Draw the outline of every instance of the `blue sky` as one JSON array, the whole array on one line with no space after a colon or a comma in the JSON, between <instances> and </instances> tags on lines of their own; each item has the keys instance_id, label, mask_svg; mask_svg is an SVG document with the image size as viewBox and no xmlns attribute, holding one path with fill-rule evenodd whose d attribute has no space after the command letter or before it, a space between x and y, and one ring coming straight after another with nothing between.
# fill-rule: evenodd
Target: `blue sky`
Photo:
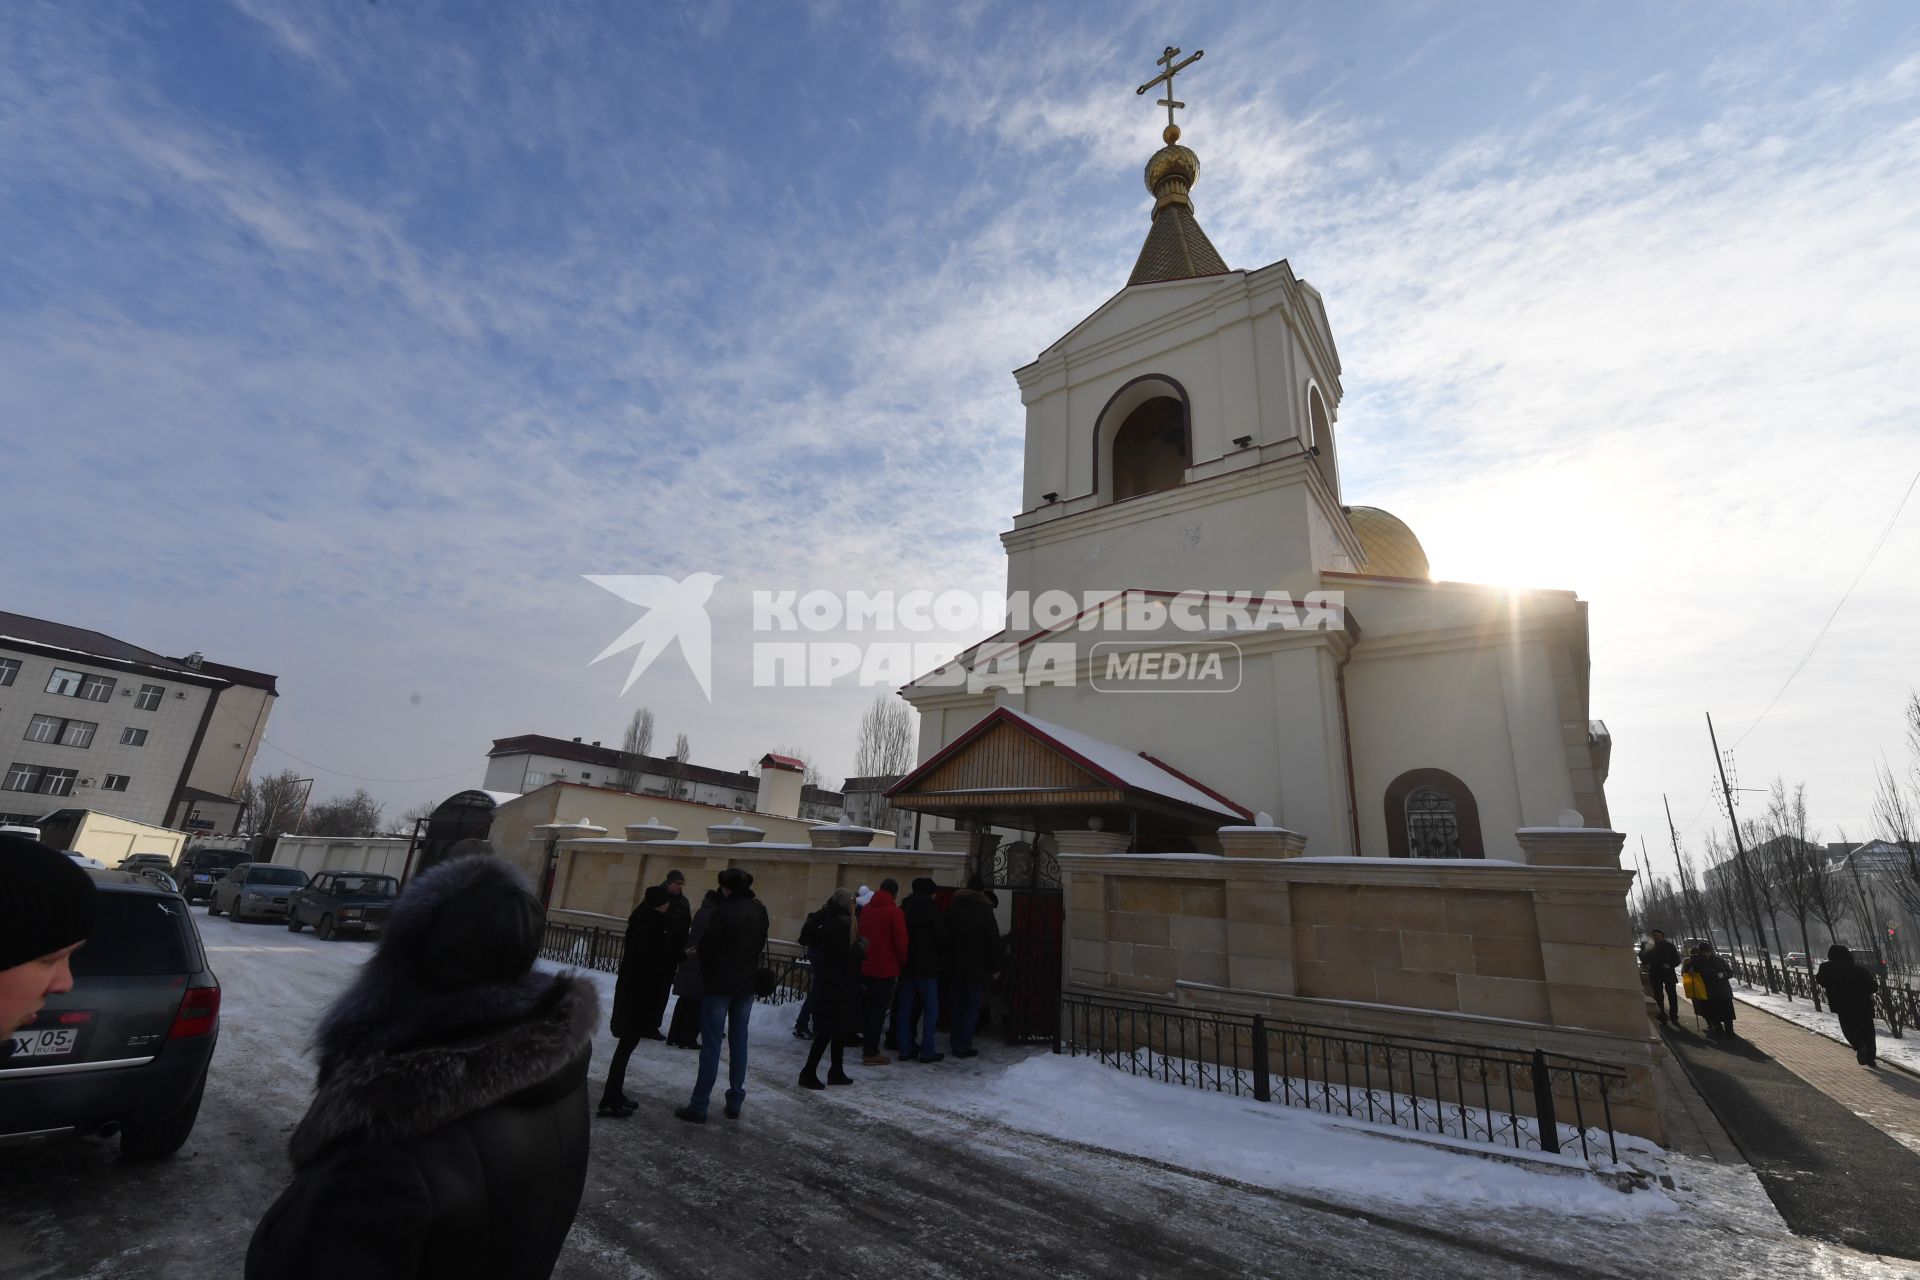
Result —
<instances>
[{"instance_id":1,"label":"blue sky","mask_svg":"<svg viewBox=\"0 0 1920 1280\"><path fill-rule=\"evenodd\" d=\"M610 739L642 700L705 761L736 768L775 743L808 747L832 775L851 768L854 721L871 692L784 690L704 704L682 665L663 662L622 698L625 663L585 664L633 613L581 574L720 572L720 629L753 585L1000 585L999 533L1017 507L1022 411L1010 374L1122 285L1147 224L1139 171L1163 121L1134 91L1165 42L1208 51L1181 87L1201 220L1233 267L1286 259L1324 292L1345 365L1341 452L1347 496L1408 518L1442 577L1576 587L1593 604L1594 710L1613 727L1615 825L1657 838L1662 789L1685 826L1705 802L1704 708L1739 739L1742 776L1804 778L1825 834L1864 829L1872 760L1898 743L1898 702L1919 679L1920 505L1908 510L1805 672L1746 736L1858 568L1920 461L1920 17L1901 4L1809 5L728 5L208 2L14 7L0 38L0 402L7 420L5 606L278 673L284 690L260 765L317 769L321 793L362 779L397 810L475 779L490 738L527 731Z\"/></svg>"}]
</instances>

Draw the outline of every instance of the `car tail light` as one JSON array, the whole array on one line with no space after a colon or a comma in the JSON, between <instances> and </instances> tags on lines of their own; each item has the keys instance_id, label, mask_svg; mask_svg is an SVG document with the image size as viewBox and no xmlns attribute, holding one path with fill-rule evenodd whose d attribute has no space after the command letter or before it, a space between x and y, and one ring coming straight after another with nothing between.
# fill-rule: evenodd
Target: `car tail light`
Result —
<instances>
[{"instance_id":1,"label":"car tail light","mask_svg":"<svg viewBox=\"0 0 1920 1280\"><path fill-rule=\"evenodd\" d=\"M216 1025L222 991L217 987L190 988L184 996L169 1033L169 1039L187 1038L210 1034Z\"/></svg>"}]
</instances>

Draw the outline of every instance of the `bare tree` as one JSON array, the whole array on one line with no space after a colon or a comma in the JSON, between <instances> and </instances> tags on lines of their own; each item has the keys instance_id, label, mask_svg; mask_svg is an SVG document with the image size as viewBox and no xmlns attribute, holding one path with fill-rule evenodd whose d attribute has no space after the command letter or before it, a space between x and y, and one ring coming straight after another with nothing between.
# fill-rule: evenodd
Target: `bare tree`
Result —
<instances>
[{"instance_id":1,"label":"bare tree","mask_svg":"<svg viewBox=\"0 0 1920 1280\"><path fill-rule=\"evenodd\" d=\"M244 785L241 798L248 814L247 823L252 832L271 838L283 834L296 834L309 797L311 781L303 778L290 769L284 769L278 773L259 777Z\"/></svg>"},{"instance_id":2,"label":"bare tree","mask_svg":"<svg viewBox=\"0 0 1920 1280\"><path fill-rule=\"evenodd\" d=\"M1909 913L1920 914L1920 692L1911 692L1903 711L1908 759L1904 773L1898 773L1883 757L1876 772L1872 817L1882 836L1901 852L1894 860L1899 873L1884 878L1889 890Z\"/></svg>"},{"instance_id":3,"label":"bare tree","mask_svg":"<svg viewBox=\"0 0 1920 1280\"><path fill-rule=\"evenodd\" d=\"M1678 880L1684 905L1685 917L1697 938L1711 939L1711 915L1706 897L1700 886L1697 867L1692 855L1679 849L1676 843L1676 859Z\"/></svg>"},{"instance_id":4,"label":"bare tree","mask_svg":"<svg viewBox=\"0 0 1920 1280\"><path fill-rule=\"evenodd\" d=\"M383 807L363 787L348 795L333 797L309 808L306 825L307 832L315 835L334 837L361 837L379 834Z\"/></svg>"},{"instance_id":5,"label":"bare tree","mask_svg":"<svg viewBox=\"0 0 1920 1280\"><path fill-rule=\"evenodd\" d=\"M404 833L410 833L418 821L425 819L429 819L437 809L439 802L428 800L419 803L404 811L400 816L398 824Z\"/></svg>"},{"instance_id":6,"label":"bare tree","mask_svg":"<svg viewBox=\"0 0 1920 1280\"><path fill-rule=\"evenodd\" d=\"M619 790L636 793L641 790L646 757L651 749L654 727L654 715L650 707L642 706L634 711L623 735L623 751L626 757L616 775L614 784Z\"/></svg>"},{"instance_id":7,"label":"bare tree","mask_svg":"<svg viewBox=\"0 0 1920 1280\"><path fill-rule=\"evenodd\" d=\"M1799 926L1803 964L1816 1010L1822 1008L1817 986L1813 981L1812 946L1808 924L1814 897L1825 877L1825 851L1810 839L1804 783L1798 783L1790 793L1778 775L1770 785L1768 806L1760 824L1768 839L1758 848L1761 878L1770 885L1778 900Z\"/></svg>"},{"instance_id":8,"label":"bare tree","mask_svg":"<svg viewBox=\"0 0 1920 1280\"><path fill-rule=\"evenodd\" d=\"M916 730L913 713L907 704L890 694L883 694L875 699L861 719L858 730L854 775L864 777L898 778L911 770L916 754Z\"/></svg>"},{"instance_id":9,"label":"bare tree","mask_svg":"<svg viewBox=\"0 0 1920 1280\"><path fill-rule=\"evenodd\" d=\"M828 781L815 762L810 751L804 748L786 745L773 747L773 753L798 760L803 766L802 787L826 788Z\"/></svg>"},{"instance_id":10,"label":"bare tree","mask_svg":"<svg viewBox=\"0 0 1920 1280\"><path fill-rule=\"evenodd\" d=\"M685 798L688 788L686 773L687 766L690 756L690 745L687 733L682 732L677 734L675 748L668 767L667 789L669 797L677 799Z\"/></svg>"}]
</instances>

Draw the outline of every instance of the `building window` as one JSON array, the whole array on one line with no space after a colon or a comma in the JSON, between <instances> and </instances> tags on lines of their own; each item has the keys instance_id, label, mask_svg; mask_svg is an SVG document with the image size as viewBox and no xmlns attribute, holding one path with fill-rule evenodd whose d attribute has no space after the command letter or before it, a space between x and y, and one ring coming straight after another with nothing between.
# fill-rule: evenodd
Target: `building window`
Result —
<instances>
[{"instance_id":1,"label":"building window","mask_svg":"<svg viewBox=\"0 0 1920 1280\"><path fill-rule=\"evenodd\" d=\"M36 765L13 763L0 785L0 789L60 796L70 795L77 774L77 770L48 768Z\"/></svg>"},{"instance_id":2,"label":"building window","mask_svg":"<svg viewBox=\"0 0 1920 1280\"><path fill-rule=\"evenodd\" d=\"M123 730L121 745L144 746L148 736L148 729L128 727Z\"/></svg>"},{"instance_id":3,"label":"building window","mask_svg":"<svg viewBox=\"0 0 1920 1280\"><path fill-rule=\"evenodd\" d=\"M64 696L77 696L84 678L83 673L66 669L56 668L51 675L46 691Z\"/></svg>"},{"instance_id":4,"label":"building window","mask_svg":"<svg viewBox=\"0 0 1920 1280\"><path fill-rule=\"evenodd\" d=\"M112 678L93 674L86 674L76 695L83 699L103 703L110 701L116 686L116 680Z\"/></svg>"},{"instance_id":5,"label":"building window","mask_svg":"<svg viewBox=\"0 0 1920 1280\"><path fill-rule=\"evenodd\" d=\"M125 792L128 788L130 778L126 775L106 774L103 784L103 790L119 792Z\"/></svg>"},{"instance_id":6,"label":"building window","mask_svg":"<svg viewBox=\"0 0 1920 1280\"><path fill-rule=\"evenodd\" d=\"M1112 449L1113 494L1116 500L1175 487L1182 483L1187 462L1187 431L1183 403L1173 397L1161 396L1146 401L1128 415L1114 438Z\"/></svg>"},{"instance_id":7,"label":"building window","mask_svg":"<svg viewBox=\"0 0 1920 1280\"><path fill-rule=\"evenodd\" d=\"M1389 856L1448 859L1485 857L1474 795L1462 780L1442 770L1427 768L1406 772L1389 784L1384 802Z\"/></svg>"},{"instance_id":8,"label":"building window","mask_svg":"<svg viewBox=\"0 0 1920 1280\"><path fill-rule=\"evenodd\" d=\"M0 687L12 686L21 666L19 660L0 658Z\"/></svg>"},{"instance_id":9,"label":"building window","mask_svg":"<svg viewBox=\"0 0 1920 1280\"><path fill-rule=\"evenodd\" d=\"M136 708L143 711L152 711L157 709L165 695L165 687L149 684L143 684L136 698Z\"/></svg>"},{"instance_id":10,"label":"building window","mask_svg":"<svg viewBox=\"0 0 1920 1280\"><path fill-rule=\"evenodd\" d=\"M31 720L24 736L27 741L85 748L90 746L98 727L97 723L37 714Z\"/></svg>"}]
</instances>

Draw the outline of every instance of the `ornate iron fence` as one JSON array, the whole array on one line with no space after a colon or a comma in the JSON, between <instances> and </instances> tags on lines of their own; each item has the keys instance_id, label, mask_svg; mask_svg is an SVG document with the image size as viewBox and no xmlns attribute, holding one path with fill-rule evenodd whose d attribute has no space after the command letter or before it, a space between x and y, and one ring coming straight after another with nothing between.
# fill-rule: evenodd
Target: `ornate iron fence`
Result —
<instances>
[{"instance_id":1,"label":"ornate iron fence","mask_svg":"<svg viewBox=\"0 0 1920 1280\"><path fill-rule=\"evenodd\" d=\"M1773 994L1785 994L1791 998L1812 999L1816 985L1803 967L1776 963L1772 970L1772 982L1768 981L1767 969L1761 963L1740 957L1726 957L1735 976L1749 988L1762 988ZM1903 1030L1920 1024L1920 992L1908 986L1892 984L1882 980L1875 1001L1877 1015L1894 1038L1904 1038Z\"/></svg>"},{"instance_id":2,"label":"ornate iron fence","mask_svg":"<svg viewBox=\"0 0 1920 1280\"><path fill-rule=\"evenodd\" d=\"M550 919L546 924L539 950L540 957L580 968L612 973L618 973L624 949L624 931ZM770 938L762 954L761 968L773 970L777 976L773 994L764 998L767 1003L781 1004L804 999L810 989L810 969L803 949L796 944Z\"/></svg>"},{"instance_id":3,"label":"ornate iron fence","mask_svg":"<svg viewBox=\"0 0 1920 1280\"><path fill-rule=\"evenodd\" d=\"M1054 1051L1094 1058L1119 1070L1167 1083L1300 1107L1331 1115L1513 1149L1559 1152L1575 1146L1589 1160L1601 1147L1618 1162L1611 1102L1627 1085L1626 1073L1599 1063L1560 1055L1409 1037L1375 1036L1347 1029L1215 1011L1134 1002L1079 992L1062 993L1061 1032Z\"/></svg>"}]
</instances>

